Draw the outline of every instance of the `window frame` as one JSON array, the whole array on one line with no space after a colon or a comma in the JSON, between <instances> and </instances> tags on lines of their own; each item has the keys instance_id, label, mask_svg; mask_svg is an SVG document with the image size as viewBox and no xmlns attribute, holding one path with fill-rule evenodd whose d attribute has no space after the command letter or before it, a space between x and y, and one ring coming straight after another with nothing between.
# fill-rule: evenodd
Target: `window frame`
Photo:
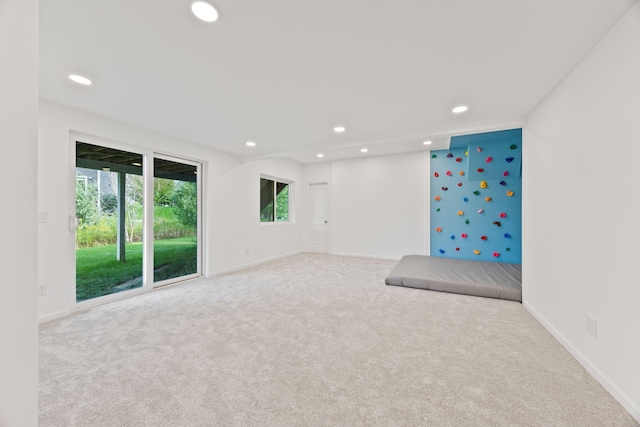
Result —
<instances>
[{"instance_id":1,"label":"window frame","mask_svg":"<svg viewBox=\"0 0 640 427\"><path fill-rule=\"evenodd\" d=\"M291 180L276 177L264 174L260 174L259 180L258 211L259 211L258 220L261 225L279 225L294 224L294 210L293 195L295 186L295 182ZM262 210L260 209L261 189L261 180L268 180L273 182L273 221L263 221L261 216ZM277 220L276 203L277 195L277 184L284 184L288 186L288 220L282 221Z\"/></svg>"}]
</instances>

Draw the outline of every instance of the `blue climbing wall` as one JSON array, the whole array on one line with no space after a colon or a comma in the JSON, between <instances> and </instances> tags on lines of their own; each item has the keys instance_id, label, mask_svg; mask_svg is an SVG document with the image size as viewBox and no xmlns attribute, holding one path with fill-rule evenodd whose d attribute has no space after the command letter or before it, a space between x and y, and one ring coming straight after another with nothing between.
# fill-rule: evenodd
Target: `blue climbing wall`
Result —
<instances>
[{"instance_id":1,"label":"blue climbing wall","mask_svg":"<svg viewBox=\"0 0 640 427\"><path fill-rule=\"evenodd\" d=\"M522 219L521 176L522 152L522 128L502 131L453 137L449 150L431 151L431 171L430 186L432 199L430 204L431 218L431 256L521 264Z\"/></svg>"}]
</instances>

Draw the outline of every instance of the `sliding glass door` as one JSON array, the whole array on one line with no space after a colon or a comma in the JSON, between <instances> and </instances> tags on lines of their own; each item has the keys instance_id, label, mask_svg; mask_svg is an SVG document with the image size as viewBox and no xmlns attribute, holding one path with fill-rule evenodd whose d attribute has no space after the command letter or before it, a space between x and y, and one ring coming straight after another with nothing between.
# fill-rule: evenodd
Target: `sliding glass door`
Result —
<instances>
[{"instance_id":1,"label":"sliding glass door","mask_svg":"<svg viewBox=\"0 0 640 427\"><path fill-rule=\"evenodd\" d=\"M149 153L139 153L76 141L75 146L76 167L75 172L75 285L76 303L149 285L158 286L201 275L201 204L200 163ZM153 179L145 179L145 171L153 172Z\"/></svg>"},{"instance_id":2,"label":"sliding glass door","mask_svg":"<svg viewBox=\"0 0 640 427\"><path fill-rule=\"evenodd\" d=\"M144 199L142 166L143 158L141 154L76 141L75 199L76 205L75 253L76 257L76 302L141 287L143 283L143 211Z\"/></svg>"},{"instance_id":3,"label":"sliding glass door","mask_svg":"<svg viewBox=\"0 0 640 427\"><path fill-rule=\"evenodd\" d=\"M161 285L169 280L187 278L199 274L200 268L199 264L200 256L199 219L200 203L198 179L199 175L199 164L173 158L156 156L154 160L154 168L153 191L154 196L153 213L154 218L153 229L154 242L153 249L154 269L153 278L155 285Z\"/></svg>"}]
</instances>

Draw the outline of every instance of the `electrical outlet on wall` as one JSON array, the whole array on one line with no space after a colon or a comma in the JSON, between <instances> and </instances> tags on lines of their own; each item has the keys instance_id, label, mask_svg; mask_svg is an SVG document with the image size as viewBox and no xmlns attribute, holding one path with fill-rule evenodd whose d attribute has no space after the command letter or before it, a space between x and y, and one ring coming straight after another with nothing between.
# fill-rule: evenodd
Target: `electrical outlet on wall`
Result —
<instances>
[{"instance_id":1,"label":"electrical outlet on wall","mask_svg":"<svg viewBox=\"0 0 640 427\"><path fill-rule=\"evenodd\" d=\"M47 284L40 284L38 287L38 295L41 296L47 295L47 292L48 288Z\"/></svg>"},{"instance_id":2,"label":"electrical outlet on wall","mask_svg":"<svg viewBox=\"0 0 640 427\"><path fill-rule=\"evenodd\" d=\"M596 319L592 316L588 314L586 316L586 328L587 332L588 332L595 337L597 337L597 319Z\"/></svg>"}]
</instances>

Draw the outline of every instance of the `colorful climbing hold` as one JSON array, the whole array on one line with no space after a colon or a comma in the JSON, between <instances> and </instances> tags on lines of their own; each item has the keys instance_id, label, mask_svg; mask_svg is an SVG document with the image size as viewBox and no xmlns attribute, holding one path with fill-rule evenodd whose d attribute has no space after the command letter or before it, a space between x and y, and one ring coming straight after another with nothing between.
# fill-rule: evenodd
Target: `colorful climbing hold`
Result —
<instances>
[{"instance_id":1,"label":"colorful climbing hold","mask_svg":"<svg viewBox=\"0 0 640 427\"><path fill-rule=\"evenodd\" d=\"M439 253L444 254L445 252L445 250L441 249L439 249Z\"/></svg>"},{"instance_id":2,"label":"colorful climbing hold","mask_svg":"<svg viewBox=\"0 0 640 427\"><path fill-rule=\"evenodd\" d=\"M453 154L452 153L448 153L446 157L448 158L452 158L453 156Z\"/></svg>"},{"instance_id":3,"label":"colorful climbing hold","mask_svg":"<svg viewBox=\"0 0 640 427\"><path fill-rule=\"evenodd\" d=\"M443 191L447 191L448 189L448 187L441 187Z\"/></svg>"},{"instance_id":4,"label":"colorful climbing hold","mask_svg":"<svg viewBox=\"0 0 640 427\"><path fill-rule=\"evenodd\" d=\"M484 169L483 168L479 168L478 167L477 172L480 173L484 172Z\"/></svg>"},{"instance_id":5,"label":"colorful climbing hold","mask_svg":"<svg viewBox=\"0 0 640 427\"><path fill-rule=\"evenodd\" d=\"M438 157L437 156L436 154L432 154L431 157L432 158L434 159Z\"/></svg>"},{"instance_id":6,"label":"colorful climbing hold","mask_svg":"<svg viewBox=\"0 0 640 427\"><path fill-rule=\"evenodd\" d=\"M493 224L499 227L501 226L501 223L498 221L494 221Z\"/></svg>"},{"instance_id":7,"label":"colorful climbing hold","mask_svg":"<svg viewBox=\"0 0 640 427\"><path fill-rule=\"evenodd\" d=\"M442 230L442 228L441 227L437 227L436 230L436 232L440 233Z\"/></svg>"},{"instance_id":8,"label":"colorful climbing hold","mask_svg":"<svg viewBox=\"0 0 640 427\"><path fill-rule=\"evenodd\" d=\"M493 160L491 156L489 156L485 161L488 163L492 162L492 160Z\"/></svg>"},{"instance_id":9,"label":"colorful climbing hold","mask_svg":"<svg viewBox=\"0 0 640 427\"><path fill-rule=\"evenodd\" d=\"M497 258L501 255L497 252L494 252L493 255L493 256Z\"/></svg>"},{"instance_id":10,"label":"colorful climbing hold","mask_svg":"<svg viewBox=\"0 0 640 427\"><path fill-rule=\"evenodd\" d=\"M493 199L491 197L485 197L485 201L489 202Z\"/></svg>"},{"instance_id":11,"label":"colorful climbing hold","mask_svg":"<svg viewBox=\"0 0 640 427\"><path fill-rule=\"evenodd\" d=\"M474 195L480 195L480 192L476 190L476 191L473 192Z\"/></svg>"},{"instance_id":12,"label":"colorful climbing hold","mask_svg":"<svg viewBox=\"0 0 640 427\"><path fill-rule=\"evenodd\" d=\"M504 236L505 238L509 238L513 237L508 233L505 233Z\"/></svg>"},{"instance_id":13,"label":"colorful climbing hold","mask_svg":"<svg viewBox=\"0 0 640 427\"><path fill-rule=\"evenodd\" d=\"M458 247L455 248L456 251L460 251L460 248Z\"/></svg>"},{"instance_id":14,"label":"colorful climbing hold","mask_svg":"<svg viewBox=\"0 0 640 427\"><path fill-rule=\"evenodd\" d=\"M468 237L468 234L464 233L462 233L461 236L464 240L465 239Z\"/></svg>"},{"instance_id":15,"label":"colorful climbing hold","mask_svg":"<svg viewBox=\"0 0 640 427\"><path fill-rule=\"evenodd\" d=\"M453 240L455 239L455 235L453 234L449 237Z\"/></svg>"},{"instance_id":16,"label":"colorful climbing hold","mask_svg":"<svg viewBox=\"0 0 640 427\"><path fill-rule=\"evenodd\" d=\"M478 152L482 152L482 148L480 147L478 147L477 150Z\"/></svg>"},{"instance_id":17,"label":"colorful climbing hold","mask_svg":"<svg viewBox=\"0 0 640 427\"><path fill-rule=\"evenodd\" d=\"M498 215L502 218L506 218L507 216L508 215L504 212L503 212Z\"/></svg>"},{"instance_id":18,"label":"colorful climbing hold","mask_svg":"<svg viewBox=\"0 0 640 427\"><path fill-rule=\"evenodd\" d=\"M457 163L458 162L462 162L462 158L459 157L455 159Z\"/></svg>"},{"instance_id":19,"label":"colorful climbing hold","mask_svg":"<svg viewBox=\"0 0 640 427\"><path fill-rule=\"evenodd\" d=\"M467 156L468 156L468 151L465 151L464 155Z\"/></svg>"},{"instance_id":20,"label":"colorful climbing hold","mask_svg":"<svg viewBox=\"0 0 640 427\"><path fill-rule=\"evenodd\" d=\"M440 201L441 199L441 197L440 196L436 196L435 199L436 201Z\"/></svg>"},{"instance_id":21,"label":"colorful climbing hold","mask_svg":"<svg viewBox=\"0 0 640 427\"><path fill-rule=\"evenodd\" d=\"M506 251L510 251L511 250L508 246L506 249Z\"/></svg>"},{"instance_id":22,"label":"colorful climbing hold","mask_svg":"<svg viewBox=\"0 0 640 427\"><path fill-rule=\"evenodd\" d=\"M511 150L512 148L512 150L517 148L517 145L516 144L512 144L510 147Z\"/></svg>"},{"instance_id":23,"label":"colorful climbing hold","mask_svg":"<svg viewBox=\"0 0 640 427\"><path fill-rule=\"evenodd\" d=\"M465 219L465 224L469 224L470 220L469 222L469 219Z\"/></svg>"},{"instance_id":24,"label":"colorful climbing hold","mask_svg":"<svg viewBox=\"0 0 640 427\"><path fill-rule=\"evenodd\" d=\"M508 171L504 171L503 174L503 176L508 176L509 174L509 172Z\"/></svg>"},{"instance_id":25,"label":"colorful climbing hold","mask_svg":"<svg viewBox=\"0 0 640 427\"><path fill-rule=\"evenodd\" d=\"M485 241L488 240L488 237L484 235L482 237L481 235L481 240Z\"/></svg>"},{"instance_id":26,"label":"colorful climbing hold","mask_svg":"<svg viewBox=\"0 0 640 427\"><path fill-rule=\"evenodd\" d=\"M464 214L465 213L461 210L460 209L457 213L458 216L463 216Z\"/></svg>"},{"instance_id":27,"label":"colorful climbing hold","mask_svg":"<svg viewBox=\"0 0 640 427\"><path fill-rule=\"evenodd\" d=\"M462 182L459 182L457 185L460 187L463 185Z\"/></svg>"},{"instance_id":28,"label":"colorful climbing hold","mask_svg":"<svg viewBox=\"0 0 640 427\"><path fill-rule=\"evenodd\" d=\"M440 208L438 208L437 207L436 212L440 212Z\"/></svg>"},{"instance_id":29,"label":"colorful climbing hold","mask_svg":"<svg viewBox=\"0 0 640 427\"><path fill-rule=\"evenodd\" d=\"M514 159L514 157L509 157L505 158L506 162L511 163Z\"/></svg>"},{"instance_id":30,"label":"colorful climbing hold","mask_svg":"<svg viewBox=\"0 0 640 427\"><path fill-rule=\"evenodd\" d=\"M481 251L476 249L474 249L473 252L475 255L480 255L481 253Z\"/></svg>"},{"instance_id":31,"label":"colorful climbing hold","mask_svg":"<svg viewBox=\"0 0 640 427\"><path fill-rule=\"evenodd\" d=\"M514 192L512 191L508 191L506 192L507 196L512 197L514 194Z\"/></svg>"},{"instance_id":32,"label":"colorful climbing hold","mask_svg":"<svg viewBox=\"0 0 640 427\"><path fill-rule=\"evenodd\" d=\"M464 198L463 196L463 202L466 202L464 203L468 202L469 199L465 196Z\"/></svg>"},{"instance_id":33,"label":"colorful climbing hold","mask_svg":"<svg viewBox=\"0 0 640 427\"><path fill-rule=\"evenodd\" d=\"M481 181L480 183L480 187L484 189L485 188L487 188L487 182L485 181Z\"/></svg>"},{"instance_id":34,"label":"colorful climbing hold","mask_svg":"<svg viewBox=\"0 0 640 427\"><path fill-rule=\"evenodd\" d=\"M482 214L484 211L484 209L479 209L477 212L480 214Z\"/></svg>"},{"instance_id":35,"label":"colorful climbing hold","mask_svg":"<svg viewBox=\"0 0 640 427\"><path fill-rule=\"evenodd\" d=\"M438 178L439 177L439 173L437 172L435 172L434 175L434 177Z\"/></svg>"},{"instance_id":36,"label":"colorful climbing hold","mask_svg":"<svg viewBox=\"0 0 640 427\"><path fill-rule=\"evenodd\" d=\"M499 184L503 186L507 185L506 184L506 182L504 181L500 181L500 183Z\"/></svg>"},{"instance_id":37,"label":"colorful climbing hold","mask_svg":"<svg viewBox=\"0 0 640 427\"><path fill-rule=\"evenodd\" d=\"M452 176L452 175L451 171L447 171L446 174L448 176Z\"/></svg>"},{"instance_id":38,"label":"colorful climbing hold","mask_svg":"<svg viewBox=\"0 0 640 427\"><path fill-rule=\"evenodd\" d=\"M464 176L465 174L465 172L464 171L460 171L459 174L460 176Z\"/></svg>"}]
</instances>

